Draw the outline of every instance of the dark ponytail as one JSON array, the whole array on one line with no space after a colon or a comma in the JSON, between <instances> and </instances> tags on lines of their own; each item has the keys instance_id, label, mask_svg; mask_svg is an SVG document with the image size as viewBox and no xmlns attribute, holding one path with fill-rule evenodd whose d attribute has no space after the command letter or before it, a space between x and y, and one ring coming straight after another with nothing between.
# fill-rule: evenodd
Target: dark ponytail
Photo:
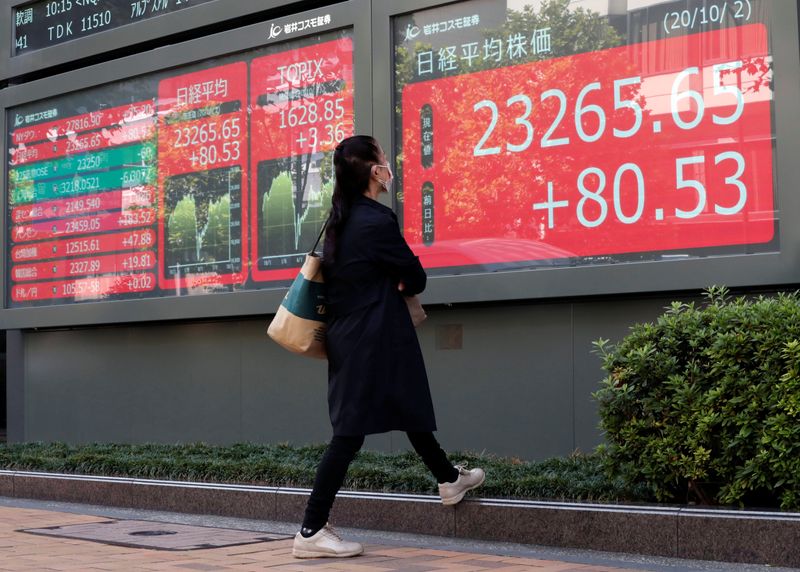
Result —
<instances>
[{"instance_id":1,"label":"dark ponytail","mask_svg":"<svg viewBox=\"0 0 800 572\"><path fill-rule=\"evenodd\" d=\"M373 137L364 135L356 135L343 140L335 149L333 157L335 180L329 221L326 228L324 246L324 263L329 264L335 261L337 240L349 217L352 206L356 199L368 189L372 165L380 163L380 156L381 150L378 143Z\"/></svg>"}]
</instances>

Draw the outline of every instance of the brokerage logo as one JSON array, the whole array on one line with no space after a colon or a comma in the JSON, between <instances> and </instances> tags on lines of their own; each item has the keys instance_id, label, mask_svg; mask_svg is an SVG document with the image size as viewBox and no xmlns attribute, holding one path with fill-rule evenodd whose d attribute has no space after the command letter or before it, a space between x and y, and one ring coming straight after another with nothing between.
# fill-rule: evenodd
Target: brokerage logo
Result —
<instances>
[{"instance_id":1,"label":"brokerage logo","mask_svg":"<svg viewBox=\"0 0 800 572\"><path fill-rule=\"evenodd\" d=\"M269 39L273 39L277 37L281 34L287 35L298 32L329 25L332 19L329 13L325 15L298 21L287 23L283 25L272 24L270 30Z\"/></svg>"},{"instance_id":2,"label":"brokerage logo","mask_svg":"<svg viewBox=\"0 0 800 572\"><path fill-rule=\"evenodd\" d=\"M412 24L409 24L406 29L404 43L417 38L422 31L420 27Z\"/></svg>"},{"instance_id":3,"label":"brokerage logo","mask_svg":"<svg viewBox=\"0 0 800 572\"><path fill-rule=\"evenodd\" d=\"M271 23L269 38L267 39L273 39L279 36L281 33L283 29L282 27L278 25L273 23L272 25Z\"/></svg>"}]
</instances>

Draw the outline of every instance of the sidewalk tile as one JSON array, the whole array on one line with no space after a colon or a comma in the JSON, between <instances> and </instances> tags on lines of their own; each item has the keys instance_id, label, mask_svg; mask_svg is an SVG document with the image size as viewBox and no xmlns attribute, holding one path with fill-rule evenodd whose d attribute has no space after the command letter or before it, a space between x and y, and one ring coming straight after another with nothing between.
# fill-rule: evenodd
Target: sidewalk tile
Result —
<instances>
[{"instance_id":1,"label":"sidewalk tile","mask_svg":"<svg viewBox=\"0 0 800 572\"><path fill-rule=\"evenodd\" d=\"M86 530L107 518L94 516L68 514L51 511L0 507L0 572L213 572L231 570L238 572L262 571L311 572L547 572L611 572L611 568L537 559L436 549L390 546L367 543L365 555L350 559L319 559L299 560L292 557L292 539L242 545L184 551L180 552L128 547L18 532L22 529L76 525L77 530ZM242 531L217 529L216 541L234 538ZM203 530L186 536L188 540L202 542ZM166 524L153 522L154 529Z\"/></svg>"}]
</instances>

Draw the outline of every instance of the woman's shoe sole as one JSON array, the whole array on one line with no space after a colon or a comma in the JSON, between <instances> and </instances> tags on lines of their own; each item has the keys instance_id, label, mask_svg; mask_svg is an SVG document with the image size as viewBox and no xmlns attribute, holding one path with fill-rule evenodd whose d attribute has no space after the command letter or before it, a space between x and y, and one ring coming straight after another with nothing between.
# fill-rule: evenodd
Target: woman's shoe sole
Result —
<instances>
[{"instance_id":1,"label":"woman's shoe sole","mask_svg":"<svg viewBox=\"0 0 800 572\"><path fill-rule=\"evenodd\" d=\"M293 548L292 555L296 558L320 558L331 557L336 558L351 557L359 555L363 553L363 549L358 551L338 554L325 552L316 552L300 550L294 550Z\"/></svg>"},{"instance_id":2,"label":"woman's shoe sole","mask_svg":"<svg viewBox=\"0 0 800 572\"><path fill-rule=\"evenodd\" d=\"M467 492L476 488L477 488L483 484L485 480L485 473L480 482L465 490L457 496L446 500L442 499L442 505L449 506L457 504L463 499Z\"/></svg>"}]
</instances>

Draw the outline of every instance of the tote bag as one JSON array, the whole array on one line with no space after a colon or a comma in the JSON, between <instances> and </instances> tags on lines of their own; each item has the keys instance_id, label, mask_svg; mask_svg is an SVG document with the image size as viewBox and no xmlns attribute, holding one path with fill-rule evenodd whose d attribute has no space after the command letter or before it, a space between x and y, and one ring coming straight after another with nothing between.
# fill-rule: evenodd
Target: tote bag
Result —
<instances>
[{"instance_id":1,"label":"tote bag","mask_svg":"<svg viewBox=\"0 0 800 572\"><path fill-rule=\"evenodd\" d=\"M315 244L307 255L301 269L279 307L267 330L268 335L277 343L292 352L304 356L322 359L327 357L325 344L326 334L326 306L321 258L315 251L327 225L326 221Z\"/></svg>"}]
</instances>

